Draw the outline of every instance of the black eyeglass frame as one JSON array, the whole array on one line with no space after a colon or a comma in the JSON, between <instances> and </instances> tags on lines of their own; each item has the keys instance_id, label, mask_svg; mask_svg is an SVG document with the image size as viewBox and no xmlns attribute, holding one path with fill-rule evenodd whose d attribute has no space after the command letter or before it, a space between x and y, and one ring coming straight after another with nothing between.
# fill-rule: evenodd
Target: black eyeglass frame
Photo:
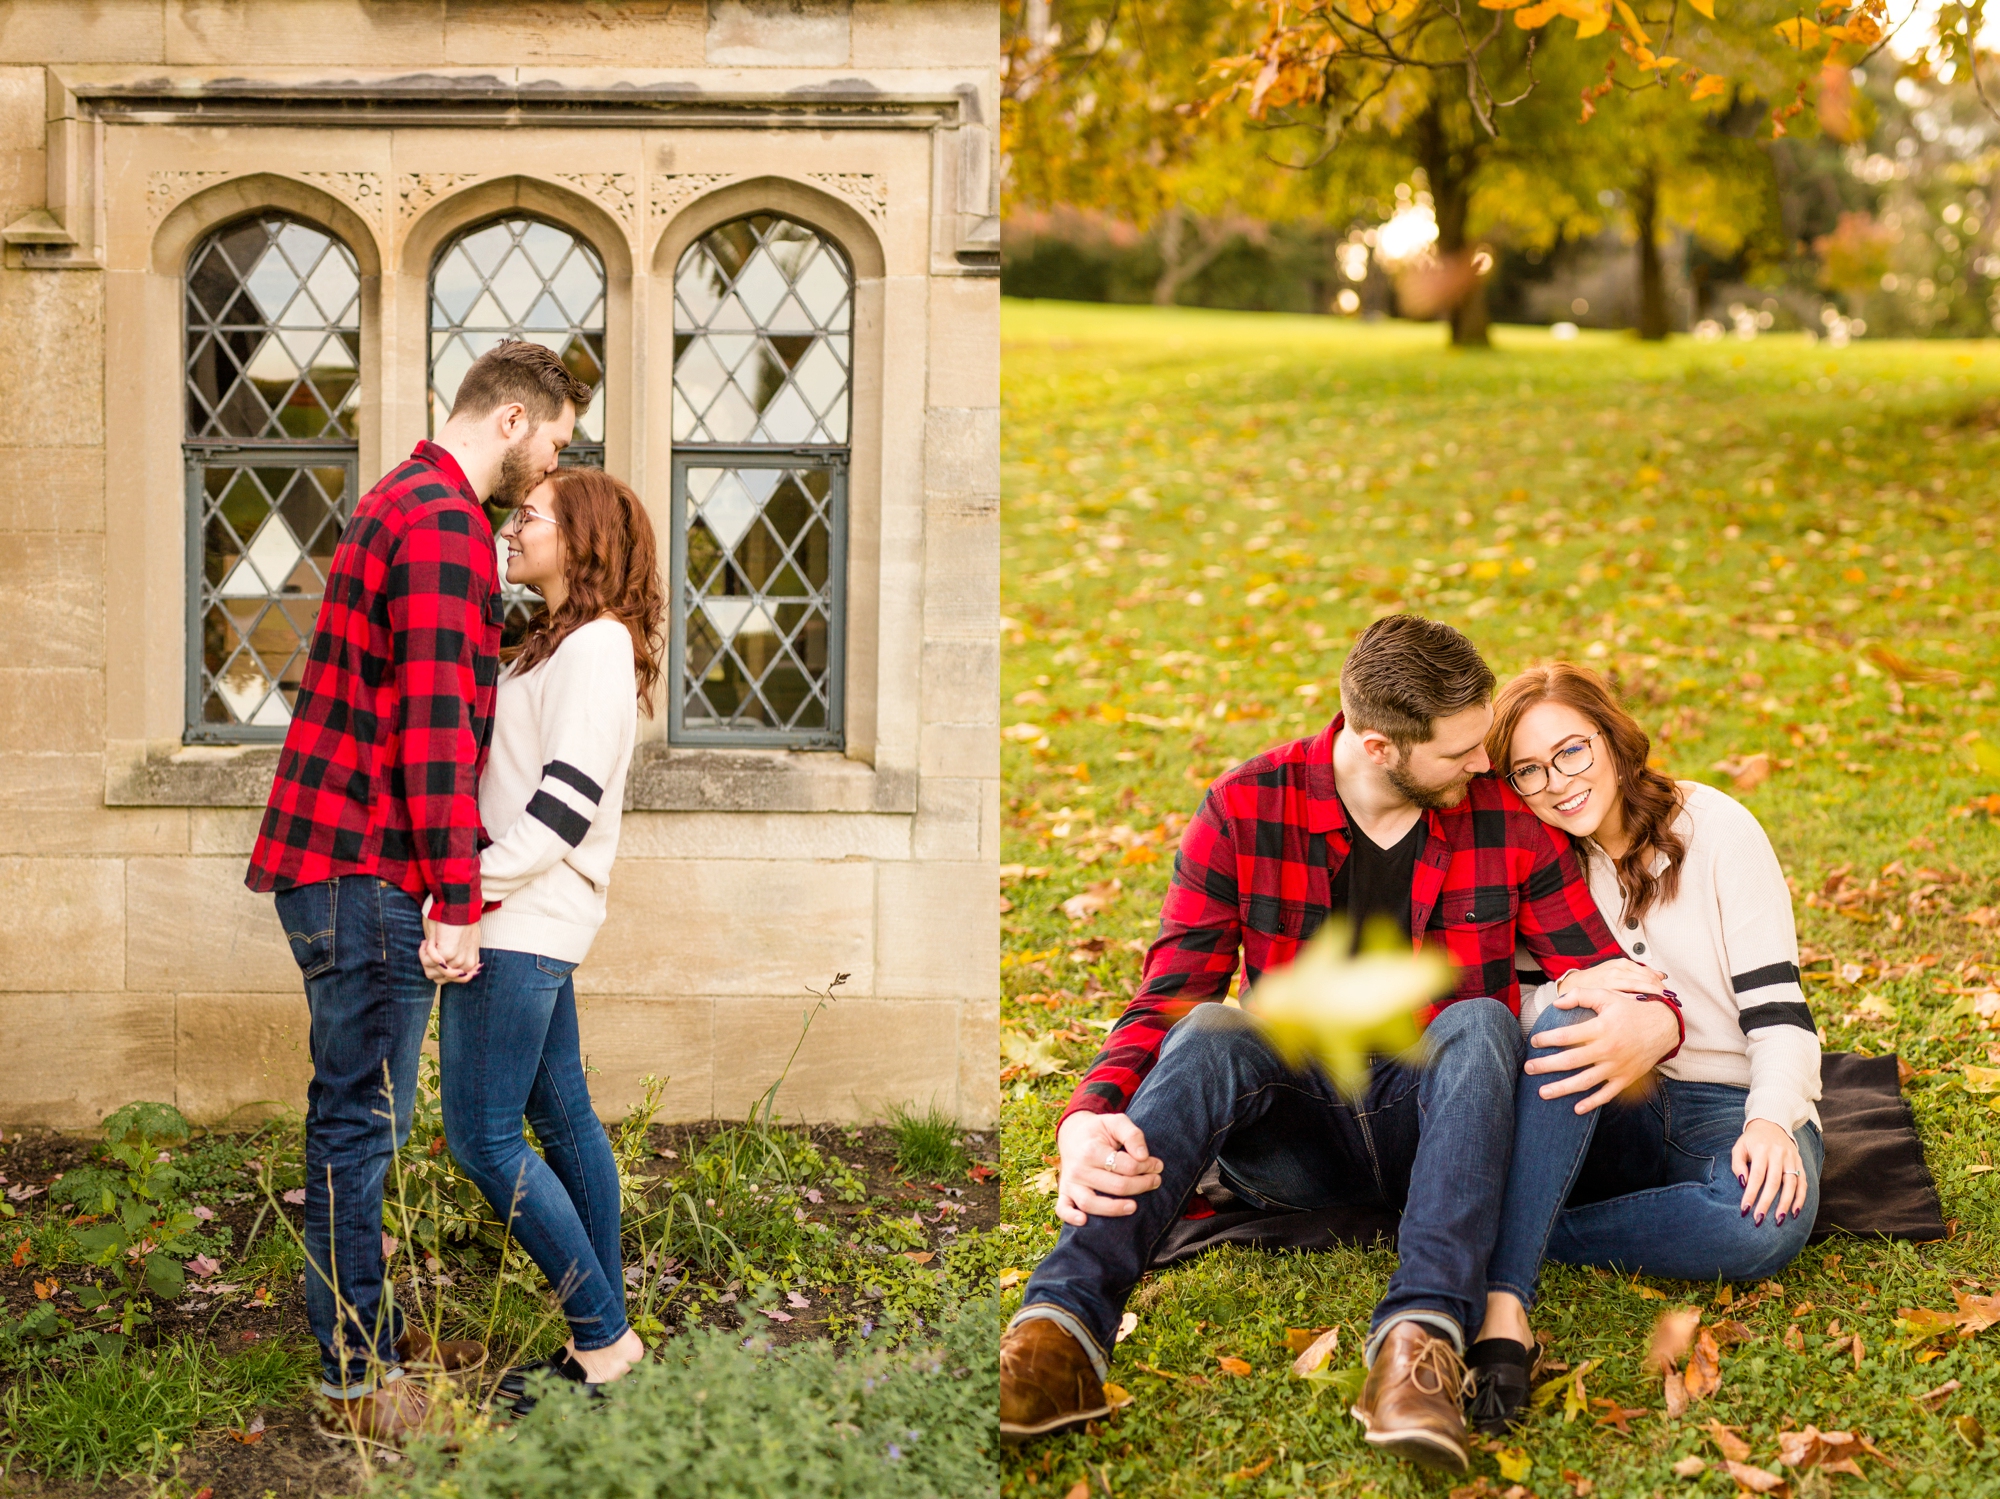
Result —
<instances>
[{"instance_id":1,"label":"black eyeglass frame","mask_svg":"<svg viewBox=\"0 0 2000 1499\"><path fill-rule=\"evenodd\" d=\"M1583 748L1588 752L1588 759L1574 770L1560 770L1565 777L1572 780L1594 768L1594 751L1589 747L1602 736L1602 731L1597 731L1570 745L1566 745L1552 755L1550 764L1534 762L1506 773L1504 779L1523 799L1538 793L1546 787L1551 770L1560 768L1553 765L1554 759L1574 749ZM1531 790L1520 785L1519 777L1531 771L1540 771L1542 782Z\"/></svg>"}]
</instances>

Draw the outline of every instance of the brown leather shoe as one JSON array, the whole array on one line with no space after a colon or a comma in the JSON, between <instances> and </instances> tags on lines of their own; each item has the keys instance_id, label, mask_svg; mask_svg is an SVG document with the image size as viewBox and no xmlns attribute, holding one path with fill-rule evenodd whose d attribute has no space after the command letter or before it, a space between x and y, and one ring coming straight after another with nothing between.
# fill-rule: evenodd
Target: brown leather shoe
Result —
<instances>
[{"instance_id":1,"label":"brown leather shoe","mask_svg":"<svg viewBox=\"0 0 2000 1499\"><path fill-rule=\"evenodd\" d=\"M1470 1466L1463 1407L1466 1372L1462 1359L1450 1342L1416 1321L1405 1321L1394 1326L1385 1337L1351 1413L1365 1426L1367 1443L1432 1468L1464 1473Z\"/></svg>"},{"instance_id":2,"label":"brown leather shoe","mask_svg":"<svg viewBox=\"0 0 2000 1499\"><path fill-rule=\"evenodd\" d=\"M446 1427L446 1419L415 1379L405 1378L388 1382L367 1395L349 1399L327 1399L323 1425L335 1436L345 1436L378 1446L397 1448L410 1438L420 1434L434 1434Z\"/></svg>"},{"instance_id":3,"label":"brown leather shoe","mask_svg":"<svg viewBox=\"0 0 2000 1499\"><path fill-rule=\"evenodd\" d=\"M1003 1334L1000 1352L1000 1432L1004 1441L1018 1442L1069 1429L1110 1414L1101 1382L1084 1348L1055 1321L1039 1317L1008 1328Z\"/></svg>"},{"instance_id":4,"label":"brown leather shoe","mask_svg":"<svg viewBox=\"0 0 2000 1499\"><path fill-rule=\"evenodd\" d=\"M398 1358L405 1367L418 1372L468 1372L484 1367L489 1352L483 1343L471 1340L440 1340L426 1330L411 1325L395 1345Z\"/></svg>"}]
</instances>

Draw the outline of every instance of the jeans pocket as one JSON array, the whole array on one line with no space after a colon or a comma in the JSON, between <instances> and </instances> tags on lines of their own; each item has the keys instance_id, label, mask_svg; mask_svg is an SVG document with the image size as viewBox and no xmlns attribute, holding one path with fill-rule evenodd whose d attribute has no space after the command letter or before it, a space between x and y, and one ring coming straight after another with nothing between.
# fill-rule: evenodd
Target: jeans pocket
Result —
<instances>
[{"instance_id":1,"label":"jeans pocket","mask_svg":"<svg viewBox=\"0 0 2000 1499\"><path fill-rule=\"evenodd\" d=\"M537 968L542 972L558 980L566 979L578 964L541 956L535 958Z\"/></svg>"},{"instance_id":2,"label":"jeans pocket","mask_svg":"<svg viewBox=\"0 0 2000 1499\"><path fill-rule=\"evenodd\" d=\"M330 880L279 892L276 901L278 914L285 927L288 944L304 978L309 981L331 970L337 961L335 936L338 883Z\"/></svg>"}]
</instances>

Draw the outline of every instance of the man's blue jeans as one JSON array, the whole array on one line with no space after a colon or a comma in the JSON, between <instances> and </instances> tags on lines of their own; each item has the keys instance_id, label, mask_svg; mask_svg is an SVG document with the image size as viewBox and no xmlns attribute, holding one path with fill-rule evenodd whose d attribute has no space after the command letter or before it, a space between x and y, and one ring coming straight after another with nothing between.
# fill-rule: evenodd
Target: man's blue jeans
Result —
<instances>
[{"instance_id":1,"label":"man's blue jeans","mask_svg":"<svg viewBox=\"0 0 2000 1499\"><path fill-rule=\"evenodd\" d=\"M1694 1281L1757 1280L1777 1273L1804 1248L1817 1214L1823 1147L1819 1128L1808 1121L1795 1132L1807 1188L1805 1206L1781 1225L1769 1211L1761 1224L1739 1208L1743 1190L1731 1167L1731 1152L1745 1125L1747 1089L1657 1077L1645 1098L1617 1101L1580 1116L1573 1110L1579 1094L1544 1101L1538 1090L1565 1073L1522 1075L1519 1083L1512 1159L1489 1278L1491 1290L1510 1292L1531 1308L1542 1259ZM1582 1006L1569 1010L1547 1010L1537 1019L1533 1035L1595 1017Z\"/></svg>"},{"instance_id":2,"label":"man's blue jeans","mask_svg":"<svg viewBox=\"0 0 2000 1499\"><path fill-rule=\"evenodd\" d=\"M414 897L374 876L352 875L280 891L275 906L305 980L313 1071L306 1112L304 1236L307 1317L322 1350L323 1393L338 1399L364 1394L399 1363L394 1348L403 1331L401 1316L383 1282L383 1202L385 1178L395 1152L409 1138L420 1057L435 987L424 975L418 953L423 937L421 906Z\"/></svg>"},{"instance_id":3,"label":"man's blue jeans","mask_svg":"<svg viewBox=\"0 0 2000 1499\"><path fill-rule=\"evenodd\" d=\"M483 950L481 972L468 983L444 986L440 1022L440 1069L445 1132L454 1157L556 1290L579 1351L609 1347L627 1332L620 1236L620 1190L616 1164L605 1130L592 1108L581 1058L572 963L513 950ZM547 1159L528 1146L521 1128L525 1114Z\"/></svg>"},{"instance_id":4,"label":"man's blue jeans","mask_svg":"<svg viewBox=\"0 0 2000 1499\"><path fill-rule=\"evenodd\" d=\"M1021 1317L1051 1314L1084 1341L1101 1371L1107 1365L1124 1304L1203 1172L1214 1161L1231 1191L1272 1210L1311 1210L1346 1202L1381 1202L1402 1207L1398 1266L1373 1317L1373 1334L1415 1315L1458 1343L1484 1319L1486 1276L1513 1137L1515 1080L1523 1059L1519 1023L1503 1004L1484 998L1449 1003L1429 1024L1426 1066L1378 1062L1363 1098L1351 1104L1318 1071L1293 1072L1273 1053L1241 1011L1216 1003L1199 1004L1174 1026L1127 1111L1163 1168L1161 1188L1138 1197L1132 1216L1090 1217L1082 1227L1066 1227L1027 1285Z\"/></svg>"}]
</instances>

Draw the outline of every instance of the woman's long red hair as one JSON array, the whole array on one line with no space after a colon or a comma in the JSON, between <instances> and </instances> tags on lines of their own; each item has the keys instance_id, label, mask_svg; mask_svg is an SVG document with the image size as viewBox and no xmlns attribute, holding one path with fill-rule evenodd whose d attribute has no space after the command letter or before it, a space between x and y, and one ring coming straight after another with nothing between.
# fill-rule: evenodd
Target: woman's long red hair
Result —
<instances>
[{"instance_id":1,"label":"woman's long red hair","mask_svg":"<svg viewBox=\"0 0 2000 1499\"><path fill-rule=\"evenodd\" d=\"M568 593L561 607L553 613L545 606L534 615L519 643L502 651L502 658L526 672L548 659L572 630L609 613L625 625L632 636L640 705L650 714L664 656L666 600L660 579L654 533L644 505L630 487L599 469L567 466L554 471L555 505L566 551L565 577Z\"/></svg>"},{"instance_id":2,"label":"woman's long red hair","mask_svg":"<svg viewBox=\"0 0 2000 1499\"><path fill-rule=\"evenodd\" d=\"M1656 903L1674 899L1687 843L1672 826L1682 806L1682 794L1674 780L1649 764L1650 738L1598 673L1566 661L1528 668L1504 686L1495 700L1494 720L1487 741L1488 756L1502 775L1511 764L1511 743L1522 716L1537 703L1556 701L1573 709L1596 727L1615 767L1630 844L1614 865L1628 917L1640 917ZM1655 874L1652 867L1656 855L1665 855L1665 866Z\"/></svg>"}]
</instances>

